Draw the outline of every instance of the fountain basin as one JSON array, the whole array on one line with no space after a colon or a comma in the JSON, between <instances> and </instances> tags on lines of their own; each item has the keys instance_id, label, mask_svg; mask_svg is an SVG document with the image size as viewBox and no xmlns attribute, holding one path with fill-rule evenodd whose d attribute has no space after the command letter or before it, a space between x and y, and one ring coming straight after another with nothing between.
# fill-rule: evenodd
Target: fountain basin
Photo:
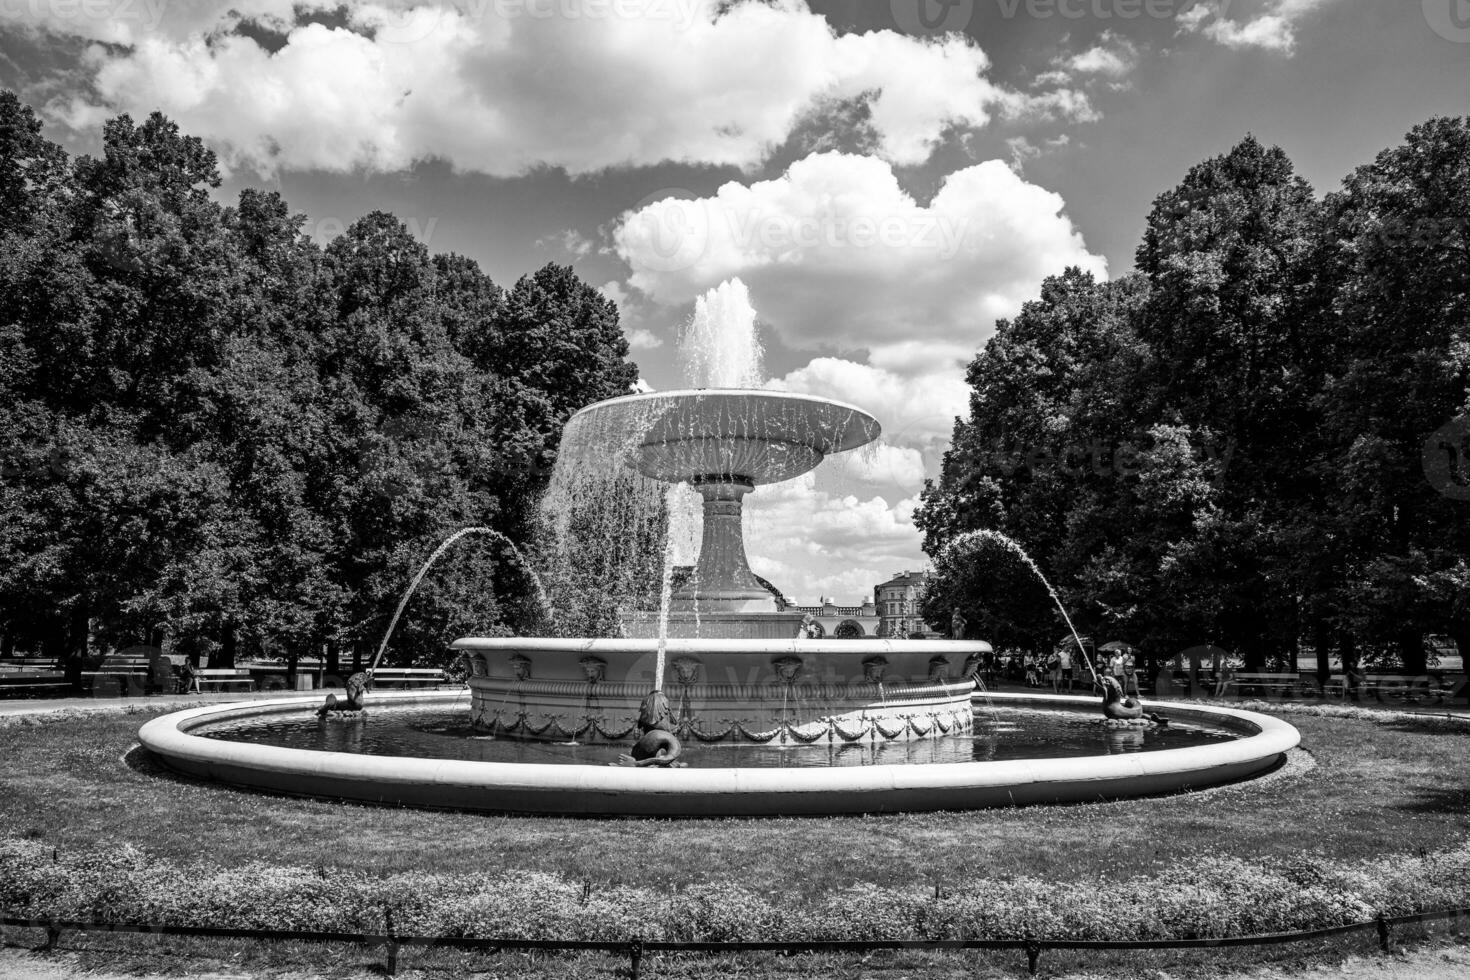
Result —
<instances>
[{"instance_id":1,"label":"fountain basin","mask_svg":"<svg viewBox=\"0 0 1470 980\"><path fill-rule=\"evenodd\" d=\"M677 722L676 734L687 741L781 741L850 743L935 737L970 730L972 684L966 662L992 649L981 641L671 638L665 642L665 691ZM472 723L490 733L543 739L618 742L633 736L641 700L652 690L659 643L657 639L464 638L452 644L469 660Z\"/></svg>"},{"instance_id":2,"label":"fountain basin","mask_svg":"<svg viewBox=\"0 0 1470 980\"><path fill-rule=\"evenodd\" d=\"M190 732L219 721L299 712L316 699L285 698L202 707L173 713L148 722L139 730L140 743L170 768L195 777L274 792L384 804L550 815L729 816L823 815L972 809L1035 803L1083 802L1161 794L1237 781L1269 771L1300 741L1296 729L1281 719L1231 708L1150 702L1148 707L1180 720L1196 719L1239 726L1252 733L1235 741L1136 754L963 763L822 768L630 769L608 766L495 763L321 752L207 738ZM462 704L464 693L403 693L371 694L369 709L376 704ZM1018 694L992 695L995 704L1096 706L1096 698ZM360 720L330 720L324 724L372 724L370 717Z\"/></svg>"},{"instance_id":3,"label":"fountain basin","mask_svg":"<svg viewBox=\"0 0 1470 980\"><path fill-rule=\"evenodd\" d=\"M877 438L881 427L868 413L845 403L809 395L754 389L697 389L627 395L599 402L582 409L568 422L568 433L584 427L609 435L603 445L624 445L630 465L652 479L673 483L737 476L754 486L794 479L815 467L827 455L856 448Z\"/></svg>"}]
</instances>

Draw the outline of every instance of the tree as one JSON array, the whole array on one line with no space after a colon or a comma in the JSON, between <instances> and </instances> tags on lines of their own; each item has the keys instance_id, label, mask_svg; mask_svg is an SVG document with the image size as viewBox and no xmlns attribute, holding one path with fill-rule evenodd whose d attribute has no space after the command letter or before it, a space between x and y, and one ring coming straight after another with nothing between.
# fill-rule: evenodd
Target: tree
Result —
<instances>
[{"instance_id":1,"label":"tree","mask_svg":"<svg viewBox=\"0 0 1470 980\"><path fill-rule=\"evenodd\" d=\"M220 207L209 193L220 181L211 151L156 113L140 124L123 115L106 123L101 156L73 161L42 136L38 119L10 93L0 93L0 436L0 632L57 654L167 634L225 666L240 649L300 654L326 641L363 655L376 642L412 573L437 544L461 526L490 523L511 535L517 552L529 552L535 499L544 488L565 419L592 400L625 392L634 377L614 307L567 269L552 266L522 280L508 298L470 259L431 255L391 214L369 213L323 251L301 234L303 222L278 195L246 190L234 207ZM425 583L395 641L395 652L410 658L441 654L445 634L524 628L540 615L536 587L504 544L470 540Z\"/></svg>"},{"instance_id":2,"label":"tree","mask_svg":"<svg viewBox=\"0 0 1470 980\"><path fill-rule=\"evenodd\" d=\"M1470 534L1465 502L1426 479L1425 455L1439 450L1435 434L1458 419L1470 419L1470 121L1440 118L1414 128L1404 142L1353 173L1328 201L1328 243L1333 302L1327 314L1340 334L1340 366L1322 391L1325 425L1338 459L1335 485L1341 516L1334 530L1347 557L1334 604L1339 621L1370 644L1396 645L1408 673L1419 673L1426 667L1425 632L1452 634L1462 651L1470 651L1470 629L1465 600Z\"/></svg>"}]
</instances>

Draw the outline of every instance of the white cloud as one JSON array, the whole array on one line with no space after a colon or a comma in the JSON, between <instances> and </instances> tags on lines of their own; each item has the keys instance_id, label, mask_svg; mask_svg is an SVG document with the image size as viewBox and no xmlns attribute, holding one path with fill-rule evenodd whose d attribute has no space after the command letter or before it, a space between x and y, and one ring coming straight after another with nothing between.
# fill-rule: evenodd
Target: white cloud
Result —
<instances>
[{"instance_id":1,"label":"white cloud","mask_svg":"<svg viewBox=\"0 0 1470 980\"><path fill-rule=\"evenodd\" d=\"M1127 39L1109 31L1102 34L1095 45L1087 50L1058 60L1057 64L1069 72L1087 75L1099 75L1115 80L1119 80L1130 74L1137 65L1138 55L1137 47Z\"/></svg>"},{"instance_id":2,"label":"white cloud","mask_svg":"<svg viewBox=\"0 0 1470 980\"><path fill-rule=\"evenodd\" d=\"M594 243L575 229L567 229L555 235L537 239L535 244L538 248L549 249L559 249L569 255L580 258L590 254L594 247Z\"/></svg>"},{"instance_id":3,"label":"white cloud","mask_svg":"<svg viewBox=\"0 0 1470 980\"><path fill-rule=\"evenodd\" d=\"M77 0L73 2L23 0L3 5L3 16L9 29L43 35L90 40L120 45L131 45L156 36L177 40L210 32L229 32L247 18L277 30L290 26L297 10L326 9L332 5L321 0L240 0L236 3L205 0L181 3L170 0Z\"/></svg>"},{"instance_id":4,"label":"white cloud","mask_svg":"<svg viewBox=\"0 0 1470 980\"><path fill-rule=\"evenodd\" d=\"M761 488L746 498L746 546L753 570L802 602L814 602L819 595L834 596L840 604L856 603L872 595L873 586L887 579L895 568L918 568L924 561L919 546L920 538L912 522L915 499L907 499L892 507L881 497L867 498L820 489L812 473L793 481Z\"/></svg>"},{"instance_id":5,"label":"white cloud","mask_svg":"<svg viewBox=\"0 0 1470 980\"><path fill-rule=\"evenodd\" d=\"M1072 264L1105 276L1106 260L1091 253L1064 211L1062 197L1023 180L1004 161L989 161L949 174L926 206L903 191L891 167L881 159L833 152L813 155L793 163L781 178L747 184L731 181L709 198L669 197L622 215L612 234L615 251L633 268L628 284L661 305L682 305L725 279L738 276L746 283L763 320L796 349L868 350L870 363L906 375L967 360L991 332L996 318L1014 315L1045 278Z\"/></svg>"},{"instance_id":6,"label":"white cloud","mask_svg":"<svg viewBox=\"0 0 1470 980\"><path fill-rule=\"evenodd\" d=\"M907 364L904 373L840 358L818 357L805 366L769 383L768 387L835 399L857 406L875 417L883 428L885 442L893 446L908 447L931 455L950 438L955 417L967 414L970 389L956 360L942 351L929 358L925 370ZM906 491L917 492L917 483Z\"/></svg>"},{"instance_id":7,"label":"white cloud","mask_svg":"<svg viewBox=\"0 0 1470 980\"><path fill-rule=\"evenodd\" d=\"M600 294L620 307L629 300L628 294L621 283L614 280L605 283L597 289Z\"/></svg>"},{"instance_id":8,"label":"white cloud","mask_svg":"<svg viewBox=\"0 0 1470 980\"><path fill-rule=\"evenodd\" d=\"M995 112L1009 117L1091 118L1086 95L1067 91L1027 94L1002 89L986 77L990 61L975 43L957 34L928 40L886 31L839 35L801 0L479 0L451 5L444 1L348 4L347 27L299 22L285 0L244 0L231 4L164 4L163 0L136 0L140 10L159 10L132 23L57 16L58 4L21 4L27 29L109 42L90 51L91 91L54 106L54 113L80 129L119 109L139 114L160 108L186 131L211 141L227 167L256 169L395 170L429 158L445 159L457 169L506 176L549 165L576 174L669 161L756 168L801 125L836 105L861 101L877 154L900 165L922 164L949 130L984 127ZM242 18L266 22L285 37L274 52L233 31ZM329 7L323 0L307 0L303 9Z\"/></svg>"},{"instance_id":9,"label":"white cloud","mask_svg":"<svg viewBox=\"0 0 1470 980\"><path fill-rule=\"evenodd\" d=\"M634 328L626 334L629 346L631 350L649 350L663 346L663 340L651 331L643 328Z\"/></svg>"},{"instance_id":10,"label":"white cloud","mask_svg":"<svg viewBox=\"0 0 1470 980\"><path fill-rule=\"evenodd\" d=\"M1177 17L1182 32L1198 33L1224 46L1232 48L1256 48L1290 55L1295 49L1299 22L1309 14L1335 0L1268 0L1250 17L1239 21L1229 16L1230 2L1218 0L1193 5Z\"/></svg>"},{"instance_id":11,"label":"white cloud","mask_svg":"<svg viewBox=\"0 0 1470 980\"><path fill-rule=\"evenodd\" d=\"M1026 137L1018 136L1007 139L1006 144L1011 153L1011 167L1019 172L1023 170L1026 163L1038 158L1048 151L1068 146L1071 138L1066 134L1061 134L1053 138L1043 141L1041 145L1036 144Z\"/></svg>"},{"instance_id":12,"label":"white cloud","mask_svg":"<svg viewBox=\"0 0 1470 980\"><path fill-rule=\"evenodd\" d=\"M839 455L833 462L843 481L882 488L893 487L913 493L922 488L925 472L924 455L916 448L895 445L885 440L880 440L864 448Z\"/></svg>"}]
</instances>

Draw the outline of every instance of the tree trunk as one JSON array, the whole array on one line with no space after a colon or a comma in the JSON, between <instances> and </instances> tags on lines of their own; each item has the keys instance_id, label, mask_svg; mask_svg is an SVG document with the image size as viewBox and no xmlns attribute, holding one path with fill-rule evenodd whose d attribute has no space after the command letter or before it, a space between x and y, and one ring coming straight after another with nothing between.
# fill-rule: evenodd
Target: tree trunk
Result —
<instances>
[{"instance_id":1,"label":"tree trunk","mask_svg":"<svg viewBox=\"0 0 1470 980\"><path fill-rule=\"evenodd\" d=\"M1319 684L1325 687L1331 675L1331 669L1330 632L1325 617L1319 615L1313 619L1313 642L1315 647L1316 665L1316 674Z\"/></svg>"},{"instance_id":2,"label":"tree trunk","mask_svg":"<svg viewBox=\"0 0 1470 980\"><path fill-rule=\"evenodd\" d=\"M13 638L9 633L0 638L0 657L9 658L13 656L15 645Z\"/></svg>"},{"instance_id":3,"label":"tree trunk","mask_svg":"<svg viewBox=\"0 0 1470 980\"><path fill-rule=\"evenodd\" d=\"M87 607L80 605L71 612L68 635L68 647L84 659L88 656L89 650L90 628L90 619Z\"/></svg>"},{"instance_id":4,"label":"tree trunk","mask_svg":"<svg viewBox=\"0 0 1470 980\"><path fill-rule=\"evenodd\" d=\"M294 643L288 648L286 668L287 666L286 683L288 690L297 690L297 677L299 665L299 647Z\"/></svg>"},{"instance_id":5,"label":"tree trunk","mask_svg":"<svg viewBox=\"0 0 1470 980\"><path fill-rule=\"evenodd\" d=\"M363 671L363 663L362 648L360 643L354 642L352 646L352 672L357 673Z\"/></svg>"},{"instance_id":6,"label":"tree trunk","mask_svg":"<svg viewBox=\"0 0 1470 980\"><path fill-rule=\"evenodd\" d=\"M326 677L340 677L340 652L339 643L330 640L325 646L326 652L324 670Z\"/></svg>"},{"instance_id":7,"label":"tree trunk","mask_svg":"<svg viewBox=\"0 0 1470 980\"><path fill-rule=\"evenodd\" d=\"M1459 673L1463 675L1470 671L1470 627L1463 629L1453 629L1449 634L1456 645L1458 654L1461 658L1461 665ZM1466 683L1462 692L1467 703L1470 704L1470 683Z\"/></svg>"},{"instance_id":8,"label":"tree trunk","mask_svg":"<svg viewBox=\"0 0 1470 980\"><path fill-rule=\"evenodd\" d=\"M234 669L238 646L238 635L236 626L232 623L226 625L219 648L218 667L224 669Z\"/></svg>"},{"instance_id":9,"label":"tree trunk","mask_svg":"<svg viewBox=\"0 0 1470 980\"><path fill-rule=\"evenodd\" d=\"M1421 676L1427 672L1427 653L1423 633L1416 628L1410 628L1401 634L1399 645L1404 674L1411 676Z\"/></svg>"},{"instance_id":10,"label":"tree trunk","mask_svg":"<svg viewBox=\"0 0 1470 980\"><path fill-rule=\"evenodd\" d=\"M1355 642L1351 634L1345 631L1339 635L1339 654L1343 669L1345 690L1348 699L1355 701L1359 700L1357 652Z\"/></svg>"}]
</instances>

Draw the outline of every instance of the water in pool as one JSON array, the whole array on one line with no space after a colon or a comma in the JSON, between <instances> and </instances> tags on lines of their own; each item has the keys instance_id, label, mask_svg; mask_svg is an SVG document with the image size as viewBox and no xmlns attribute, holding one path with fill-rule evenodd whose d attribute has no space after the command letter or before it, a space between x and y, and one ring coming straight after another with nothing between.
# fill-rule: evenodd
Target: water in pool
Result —
<instances>
[{"instance_id":1,"label":"water in pool","mask_svg":"<svg viewBox=\"0 0 1470 980\"><path fill-rule=\"evenodd\" d=\"M919 741L876 744L705 744L686 739L682 759L691 767L811 767L964 762L1105 755L1174 749L1228 741L1241 736L1223 727L1177 722L1164 729L1117 729L1104 726L1094 710L1004 708L976 710L973 733ZM219 723L192 730L192 734L219 739L319 751L509 763L606 764L628 747L598 743L560 743L492 737L471 727L465 706L440 706L375 708L358 717L320 719L309 711Z\"/></svg>"}]
</instances>

